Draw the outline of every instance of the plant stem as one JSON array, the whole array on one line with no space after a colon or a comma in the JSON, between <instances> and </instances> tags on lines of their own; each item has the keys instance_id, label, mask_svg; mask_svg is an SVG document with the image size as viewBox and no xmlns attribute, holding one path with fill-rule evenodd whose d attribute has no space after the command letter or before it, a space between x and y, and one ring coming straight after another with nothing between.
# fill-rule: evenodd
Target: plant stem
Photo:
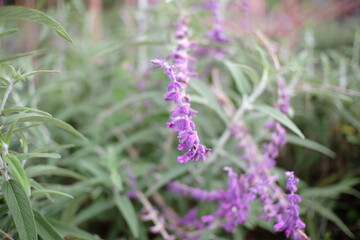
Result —
<instances>
[{"instance_id":1,"label":"plant stem","mask_svg":"<svg viewBox=\"0 0 360 240\"><path fill-rule=\"evenodd\" d=\"M194 171L198 174L202 172L205 168L215 160L217 156L231 136L230 127L236 123L242 117L246 110L252 109L252 105L256 100L264 91L267 85L268 79L268 68L266 67L265 66L262 78L260 83L250 96L249 98L244 98L242 103L241 105L235 113L229 125L228 125L223 133L217 142L215 146L216 146L210 157L207 160L204 165L200 165L202 166Z\"/></svg>"},{"instance_id":2,"label":"plant stem","mask_svg":"<svg viewBox=\"0 0 360 240\"><path fill-rule=\"evenodd\" d=\"M0 117L2 113L2 111L3 111L8 98L10 94L13 89L13 85L11 82L8 87L6 89L5 93L1 102L0 109Z\"/></svg>"},{"instance_id":3,"label":"plant stem","mask_svg":"<svg viewBox=\"0 0 360 240\"><path fill-rule=\"evenodd\" d=\"M4 95L0 105L0 117L3 111L8 98L10 94L13 89L13 82L11 81L9 85L7 87ZM0 169L1 173L5 179L5 180L9 180L10 178L10 177L7 172L7 165L2 158L1 156L0 158ZM5 152L2 149L3 153ZM5 144L4 142L3 144Z\"/></svg>"},{"instance_id":4,"label":"plant stem","mask_svg":"<svg viewBox=\"0 0 360 240\"><path fill-rule=\"evenodd\" d=\"M14 240L9 234L0 229L0 233L4 236L2 236L4 240L5 239Z\"/></svg>"},{"instance_id":5,"label":"plant stem","mask_svg":"<svg viewBox=\"0 0 360 240\"><path fill-rule=\"evenodd\" d=\"M2 175L7 182L10 178L10 177L7 171L7 166L5 162L0 155L0 170Z\"/></svg>"},{"instance_id":6,"label":"plant stem","mask_svg":"<svg viewBox=\"0 0 360 240\"><path fill-rule=\"evenodd\" d=\"M149 217L154 224L159 227L159 232L161 235L165 240L170 239L171 236L166 230L163 222L160 221L157 211L155 210L149 201L141 191L137 190L136 192L137 198L141 203L144 207Z\"/></svg>"}]
</instances>

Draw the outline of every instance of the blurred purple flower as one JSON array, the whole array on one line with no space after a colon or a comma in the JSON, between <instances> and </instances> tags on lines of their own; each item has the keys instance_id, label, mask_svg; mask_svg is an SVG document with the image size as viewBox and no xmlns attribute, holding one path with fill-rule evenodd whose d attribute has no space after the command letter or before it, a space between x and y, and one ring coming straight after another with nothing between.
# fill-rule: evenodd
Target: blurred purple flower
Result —
<instances>
[{"instance_id":1,"label":"blurred purple flower","mask_svg":"<svg viewBox=\"0 0 360 240\"><path fill-rule=\"evenodd\" d=\"M221 9L220 4L218 0L210 0L203 3L202 7L211 11L213 16L214 21L213 28L206 33L206 35L210 41L210 44L214 44L219 46L199 46L195 52L196 56L202 57L209 56L216 59L222 59L226 53L226 52L221 45L230 43L230 39L226 36L223 25L223 19L221 16Z\"/></svg>"},{"instance_id":2,"label":"blurred purple flower","mask_svg":"<svg viewBox=\"0 0 360 240\"><path fill-rule=\"evenodd\" d=\"M264 163L270 168L274 167L276 163L275 160L279 155L279 149L286 144L286 130L279 122L273 121L265 124L264 128L274 131L271 136L271 141L264 145ZM289 111L290 105L290 96L287 90L287 86L284 79L281 77L279 77L277 82L278 86L278 101L276 104L276 106L281 113L287 116Z\"/></svg>"},{"instance_id":3,"label":"blurred purple flower","mask_svg":"<svg viewBox=\"0 0 360 240\"><path fill-rule=\"evenodd\" d=\"M229 232L233 232L238 225L245 223L250 210L250 202L254 201L256 194L255 189L251 187L251 179L249 175L245 174L240 177L229 167L224 168L228 173L228 188L219 201L217 210L213 214L206 216L202 216L202 221L207 222L211 222L215 219L221 219L222 226L225 230Z\"/></svg>"},{"instance_id":4,"label":"blurred purple flower","mask_svg":"<svg viewBox=\"0 0 360 240\"><path fill-rule=\"evenodd\" d=\"M216 201L220 199L224 196L225 191L223 190L214 190L208 191L197 188L190 187L184 184L182 184L176 181L172 181L174 182L171 182L167 185L168 189L180 195L185 196L191 197L200 201Z\"/></svg>"},{"instance_id":5,"label":"blurred purple flower","mask_svg":"<svg viewBox=\"0 0 360 240\"><path fill-rule=\"evenodd\" d=\"M191 208L186 215L178 221L178 224L192 227L198 230L204 229L205 228L204 224L200 221L199 221L197 217L198 211L198 209L196 208Z\"/></svg>"},{"instance_id":6,"label":"blurred purple flower","mask_svg":"<svg viewBox=\"0 0 360 240\"><path fill-rule=\"evenodd\" d=\"M286 185L286 189L290 191L290 194L287 194L286 197L289 202L285 210L277 221L277 222L274 226L274 231L285 231L286 237L294 236L294 239L306 239L305 237L301 238L303 235L299 234L299 230L304 229L306 224L299 218L299 207L296 203L301 201L301 197L295 193L297 189L296 183L300 180L294 176L294 172L290 171L285 173L288 179Z\"/></svg>"},{"instance_id":7,"label":"blurred purple flower","mask_svg":"<svg viewBox=\"0 0 360 240\"><path fill-rule=\"evenodd\" d=\"M277 82L278 86L278 93L279 99L277 104L276 105L276 106L279 110L281 112L285 115L288 115L289 110L290 106L290 96L288 92L287 86L285 80L281 77L279 77Z\"/></svg>"}]
</instances>

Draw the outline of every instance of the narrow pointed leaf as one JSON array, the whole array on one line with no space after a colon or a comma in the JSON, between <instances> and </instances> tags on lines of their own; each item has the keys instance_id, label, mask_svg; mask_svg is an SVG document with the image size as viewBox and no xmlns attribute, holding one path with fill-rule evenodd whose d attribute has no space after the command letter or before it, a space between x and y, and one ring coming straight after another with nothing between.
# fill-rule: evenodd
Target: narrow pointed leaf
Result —
<instances>
[{"instance_id":1,"label":"narrow pointed leaf","mask_svg":"<svg viewBox=\"0 0 360 240\"><path fill-rule=\"evenodd\" d=\"M37 211L34 211L34 214L37 228L39 236L43 239L50 240L64 240L64 239L49 221Z\"/></svg>"},{"instance_id":2,"label":"narrow pointed leaf","mask_svg":"<svg viewBox=\"0 0 360 240\"><path fill-rule=\"evenodd\" d=\"M36 190L32 191L32 195L41 194L53 194L62 196L72 199L74 199L74 197L69 194L62 192L59 191L46 189L41 189L43 190Z\"/></svg>"},{"instance_id":3,"label":"narrow pointed leaf","mask_svg":"<svg viewBox=\"0 0 360 240\"><path fill-rule=\"evenodd\" d=\"M17 156L19 160L21 160L33 158L52 158L57 159L61 158L61 155L60 155L56 153L25 153L21 154L18 154Z\"/></svg>"},{"instance_id":4,"label":"narrow pointed leaf","mask_svg":"<svg viewBox=\"0 0 360 240\"><path fill-rule=\"evenodd\" d=\"M80 180L82 180L86 179L86 177L80 174L69 169L65 169L60 167L55 166L43 165L37 165L35 166L27 167L26 172L29 177L34 177L46 175L53 175L69 177Z\"/></svg>"},{"instance_id":5,"label":"narrow pointed leaf","mask_svg":"<svg viewBox=\"0 0 360 240\"><path fill-rule=\"evenodd\" d=\"M3 158L5 161L10 167L11 172L15 173L14 174L13 178L14 177L18 180L20 184L23 188L27 196L30 196L30 183L25 171L22 165L15 155L11 154L6 154L8 155L4 155Z\"/></svg>"},{"instance_id":6,"label":"narrow pointed leaf","mask_svg":"<svg viewBox=\"0 0 360 240\"><path fill-rule=\"evenodd\" d=\"M137 215L133 206L129 199L125 196L121 195L116 195L116 193L114 197L115 199L115 203L118 208L122 214L122 215L128 224L132 233L135 238L139 238L139 224L138 220Z\"/></svg>"},{"instance_id":7,"label":"narrow pointed leaf","mask_svg":"<svg viewBox=\"0 0 360 240\"><path fill-rule=\"evenodd\" d=\"M62 26L55 20L44 13L40 11L23 7L17 6L6 6L8 7L4 7L0 8L0 20L13 19L19 19L28 20L46 25L50 27L54 30L62 37L68 41L73 43L73 41L70 36Z\"/></svg>"},{"instance_id":8,"label":"narrow pointed leaf","mask_svg":"<svg viewBox=\"0 0 360 240\"><path fill-rule=\"evenodd\" d=\"M218 114L219 118L223 120L225 124L226 124L228 120L227 115L224 111L223 107L221 107L218 101L210 89L205 83L195 79L191 79L193 80L189 82L189 86L197 92L201 97L202 98L197 98L202 100L198 102L198 103L202 104L207 107L213 110ZM195 99L191 98L193 102L193 100Z\"/></svg>"},{"instance_id":9,"label":"narrow pointed leaf","mask_svg":"<svg viewBox=\"0 0 360 240\"><path fill-rule=\"evenodd\" d=\"M109 209L113 208L113 204L109 203L108 200L104 199L105 200L98 201L83 209L78 213L77 214L75 218L71 221L72 225L76 226L89 220L90 219L92 219L97 216L104 212L109 210Z\"/></svg>"},{"instance_id":10,"label":"narrow pointed leaf","mask_svg":"<svg viewBox=\"0 0 360 240\"><path fill-rule=\"evenodd\" d=\"M33 113L18 113L20 114L15 114L11 116L10 116L4 121L4 125L6 125L10 124L14 121L18 121L18 123L25 122L41 122L47 124L56 126L62 128L75 135L83 139L83 140L87 140L85 136L84 136L74 128L70 125L58 119L51 117Z\"/></svg>"},{"instance_id":11,"label":"narrow pointed leaf","mask_svg":"<svg viewBox=\"0 0 360 240\"><path fill-rule=\"evenodd\" d=\"M329 209L314 201L304 201L304 205L306 204L307 207L320 214L320 215L336 224L345 234L351 238L354 238L354 234L351 231L339 217L333 212Z\"/></svg>"},{"instance_id":12,"label":"narrow pointed leaf","mask_svg":"<svg viewBox=\"0 0 360 240\"><path fill-rule=\"evenodd\" d=\"M21 75L25 78L36 74L45 73L60 73L60 71L54 70L35 70L37 71L32 71Z\"/></svg>"},{"instance_id":13,"label":"narrow pointed leaf","mask_svg":"<svg viewBox=\"0 0 360 240\"><path fill-rule=\"evenodd\" d=\"M288 134L287 133L286 138L289 143L304 147L321 153L331 158L334 158L336 154L333 151L326 147L314 141L307 139L302 139L292 134Z\"/></svg>"},{"instance_id":14,"label":"narrow pointed leaf","mask_svg":"<svg viewBox=\"0 0 360 240\"><path fill-rule=\"evenodd\" d=\"M291 130L302 139L306 139L305 138L303 134L300 130L290 119L275 108L265 105L254 105L254 108L259 111L268 115L275 119L285 126Z\"/></svg>"},{"instance_id":15,"label":"narrow pointed leaf","mask_svg":"<svg viewBox=\"0 0 360 240\"><path fill-rule=\"evenodd\" d=\"M73 239L90 240L99 240L99 238L94 236L87 232L71 225L58 221L50 219L47 220L55 227L55 229L58 231L63 235L65 236L69 236L76 237Z\"/></svg>"},{"instance_id":16,"label":"narrow pointed leaf","mask_svg":"<svg viewBox=\"0 0 360 240\"><path fill-rule=\"evenodd\" d=\"M250 85L248 81L242 72L239 66L238 66L232 62L228 61L225 61L225 65L229 70L234 80L237 90L243 95L249 94L250 90Z\"/></svg>"},{"instance_id":17,"label":"narrow pointed leaf","mask_svg":"<svg viewBox=\"0 0 360 240\"><path fill-rule=\"evenodd\" d=\"M44 111L39 110L34 108L24 107L14 107L10 108L7 108L2 111L3 114L6 115L10 113L18 112L19 113L24 112L31 113L35 113L51 117L52 116L51 114Z\"/></svg>"},{"instance_id":18,"label":"narrow pointed leaf","mask_svg":"<svg viewBox=\"0 0 360 240\"><path fill-rule=\"evenodd\" d=\"M32 52L28 52L16 54L8 56L7 56L0 58L0 63L6 62L12 60L17 59L23 57L29 56L35 53L35 51L30 51ZM1 7L0 10L2 9Z\"/></svg>"},{"instance_id":19,"label":"narrow pointed leaf","mask_svg":"<svg viewBox=\"0 0 360 240\"><path fill-rule=\"evenodd\" d=\"M11 179L11 180L4 182L3 187L2 185L2 190L10 212L14 220L16 228L19 234L21 240L37 240L37 233L35 221L33 213L30 202L25 193L20 183L15 180Z\"/></svg>"},{"instance_id":20,"label":"narrow pointed leaf","mask_svg":"<svg viewBox=\"0 0 360 240\"><path fill-rule=\"evenodd\" d=\"M9 29L4 32L0 33L0 37L2 37L10 35L18 31L20 29Z\"/></svg>"}]
</instances>

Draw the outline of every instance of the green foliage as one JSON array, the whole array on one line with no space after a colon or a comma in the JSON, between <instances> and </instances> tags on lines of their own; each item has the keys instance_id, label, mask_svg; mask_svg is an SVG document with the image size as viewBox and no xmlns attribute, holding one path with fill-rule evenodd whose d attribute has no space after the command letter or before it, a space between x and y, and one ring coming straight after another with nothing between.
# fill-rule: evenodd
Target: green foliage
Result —
<instances>
[{"instance_id":1,"label":"green foliage","mask_svg":"<svg viewBox=\"0 0 360 240\"><path fill-rule=\"evenodd\" d=\"M91 11L86 8L87 1L66 1L63 6L50 7L47 15L39 11L20 7L0 7L1 31L0 73L1 89L0 120L1 160L0 229L16 239L116 239L120 236L129 239L162 239L148 232L152 224L139 220L144 203L130 197L135 177L137 181L137 190L161 212L166 204L181 218L195 203L165 190L169 181L178 180L192 186L207 189L226 188L226 176L222 170L224 166L232 166L239 172L247 172L247 166L239 159L243 152L234 149L238 142L230 137L229 128L232 124L240 122L250 130L259 147L269 139L269 134L262 127L270 119L276 119L295 134L287 134L288 146L281 151L277 171L280 177L285 169L294 169L297 175L304 180L300 186L302 216L307 216L311 239L325 239L327 233L337 231L323 226L334 226L348 236L357 239L347 219L339 210L344 197L359 198L359 182L356 177L360 127L358 79L360 68L358 62L359 30L355 37L354 46L346 46L342 49L319 49L308 43L291 53L282 48L280 56L282 70L275 69L265 48L252 36L242 37L232 34L235 44L228 49L232 57L223 62L212 59L198 59L197 70L200 79L192 79L189 84L192 107L198 111L195 121L201 141L214 149L209 161L182 165L177 164L176 136L165 127L169 117L169 105L162 100L168 82L160 71L151 71L150 58L169 55L175 44L171 37L173 30L169 29L179 11L192 3L172 3L155 5L147 12L148 31L137 32L137 24L133 20L144 11L104 1L102 35L94 37ZM8 43L21 32L14 28L14 19L27 20L46 25L37 37L38 50L20 53ZM231 235L219 229L212 229L204 232L200 239L248 239L258 227L267 231L272 239L272 225L257 219L263 209L255 204L248 223ZM286 80L293 96L291 114L287 118L274 108L276 92L275 81L281 74ZM190 25L194 29L191 38L207 44L201 35L206 32L203 22L211 14L197 10L196 14L190 16ZM76 42L75 46L54 42L47 26L67 40ZM199 214L205 215L216 206L211 203L198 203ZM68 27L74 41L66 30L54 19L58 19ZM360 217L359 211L352 209L355 217ZM145 90L137 89L140 84L147 86ZM350 212L352 206L346 206L344 212ZM35 69L61 69L61 73L57 71Z\"/></svg>"}]
</instances>

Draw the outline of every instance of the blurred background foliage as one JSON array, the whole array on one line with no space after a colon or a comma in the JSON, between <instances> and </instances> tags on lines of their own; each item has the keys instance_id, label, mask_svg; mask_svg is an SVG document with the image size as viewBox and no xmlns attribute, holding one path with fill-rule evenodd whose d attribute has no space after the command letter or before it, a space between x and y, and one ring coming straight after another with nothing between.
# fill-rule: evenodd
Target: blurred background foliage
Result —
<instances>
[{"instance_id":1,"label":"blurred background foliage","mask_svg":"<svg viewBox=\"0 0 360 240\"><path fill-rule=\"evenodd\" d=\"M207 214L213 206L207 203L198 203L176 196L163 187L171 179L180 179L185 183L209 189L221 188L227 180L221 166L236 164L241 153L235 150L236 140L231 140L226 146L223 153L199 176L190 173L203 162L179 166L177 162L176 136L165 127L169 114L169 105L162 99L168 82L160 71L154 71L150 59L167 56L175 46L173 25L178 19L179 12L189 11L192 40L204 45L209 44L204 36L212 22L210 13L195 6L199 1L176 1L168 3L164 1L131 0L115 1L105 0L11 1L1 0L0 5L21 5L41 10L61 23L75 41L71 44L55 35L49 28L28 21L0 21L0 29L19 28L17 33L0 39L0 57L26 52L30 55L7 62L24 72L40 69L59 69L60 74L35 75L32 81L19 86L15 98L23 105L43 110L70 124L87 137L87 143L59 129L51 127L33 128L28 134L34 149L44 145L51 146L62 155L62 159L34 159L26 169L36 166L37 170L26 172L49 189L59 190L72 195L74 199L53 195L52 199L40 197L32 199L34 208L42 211L62 233L75 237L70 239L137 239L162 239L147 232L151 224L140 220L138 214L143 206L135 200L129 200L124 193L130 190L127 169L131 169L137 177L139 187L148 199L161 209L164 201L181 216L197 203L201 214ZM359 1L323 1L319 0L297 1L293 0L251 1L248 10L239 14L241 1L221 1L226 10L225 27L233 42L228 48L231 61L249 67L240 75L250 81L258 81L262 68L260 57L256 50L258 44L251 30L259 29L276 42L286 79L291 88L292 98L292 119L306 136L306 141L289 134L289 143L282 149L277 171L293 170L302 181L300 187L302 216L307 225L306 230L313 240L360 239L359 164L360 148L360 82L360 54ZM199 59L197 68L201 78L189 88L195 107L199 113L195 120L203 144L212 148L227 125L213 106L224 109L238 106L242 99L230 71L222 62L211 59ZM211 233L206 239L283 239L283 234L272 234L271 225L259 221L254 213L247 224L232 235L219 231ZM249 112L243 119L253 131L256 141L260 143L269 138L261 129L268 117L257 112ZM259 101L271 105L275 102L276 87L271 83ZM217 95L208 94L218 88L227 95L227 101L218 103ZM277 72L271 68L270 77L273 83ZM11 229L6 223L1 229ZM209 106L214 100L217 104Z\"/></svg>"}]
</instances>

